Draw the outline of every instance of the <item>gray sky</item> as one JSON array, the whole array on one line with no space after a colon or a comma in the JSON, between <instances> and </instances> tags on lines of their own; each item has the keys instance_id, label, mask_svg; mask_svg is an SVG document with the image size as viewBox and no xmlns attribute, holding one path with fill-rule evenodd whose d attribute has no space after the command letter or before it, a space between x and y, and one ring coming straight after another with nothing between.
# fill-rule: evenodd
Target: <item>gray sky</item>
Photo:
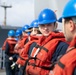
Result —
<instances>
[{"instance_id":1,"label":"gray sky","mask_svg":"<svg viewBox=\"0 0 76 75\"><path fill-rule=\"evenodd\" d=\"M7 11L7 25L18 26L22 26L26 24L30 24L35 18L37 18L38 15L43 8L48 7L52 9L53 10L57 10L57 12L56 12L58 19L60 17L64 7L68 0L0 0L0 4L4 3L5 1L7 5L12 5L12 8L8 8ZM4 20L4 10L1 6L0 8L0 24L3 24ZM62 24L58 24L60 25L57 27L61 29L62 28Z\"/></svg>"},{"instance_id":2,"label":"gray sky","mask_svg":"<svg viewBox=\"0 0 76 75\"><path fill-rule=\"evenodd\" d=\"M12 8L8 8L7 11L7 25L18 26L22 26L26 24L30 24L30 23L34 18L34 7L33 0L0 0L0 4L2 5L4 2L8 5L12 5ZM1 7L0 8L0 24L3 24L4 20L4 9Z\"/></svg>"}]
</instances>

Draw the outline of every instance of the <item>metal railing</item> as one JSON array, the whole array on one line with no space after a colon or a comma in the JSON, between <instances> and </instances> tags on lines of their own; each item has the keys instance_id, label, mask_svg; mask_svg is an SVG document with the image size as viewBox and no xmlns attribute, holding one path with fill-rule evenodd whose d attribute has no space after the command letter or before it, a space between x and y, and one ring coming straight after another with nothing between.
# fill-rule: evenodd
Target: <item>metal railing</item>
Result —
<instances>
[{"instance_id":1,"label":"metal railing","mask_svg":"<svg viewBox=\"0 0 76 75\"><path fill-rule=\"evenodd\" d=\"M1 47L0 49L0 69L4 69L4 65L5 55L4 50L3 52Z\"/></svg>"}]
</instances>

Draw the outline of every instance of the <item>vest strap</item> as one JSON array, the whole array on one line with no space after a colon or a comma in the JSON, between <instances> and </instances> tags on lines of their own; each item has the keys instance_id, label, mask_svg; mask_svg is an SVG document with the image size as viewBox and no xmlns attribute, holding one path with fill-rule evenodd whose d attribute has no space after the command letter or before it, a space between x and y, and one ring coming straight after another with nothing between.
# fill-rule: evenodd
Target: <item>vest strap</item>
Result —
<instances>
[{"instance_id":1,"label":"vest strap","mask_svg":"<svg viewBox=\"0 0 76 75\"><path fill-rule=\"evenodd\" d=\"M63 69L65 68L65 65L59 61L57 64Z\"/></svg>"},{"instance_id":2,"label":"vest strap","mask_svg":"<svg viewBox=\"0 0 76 75\"><path fill-rule=\"evenodd\" d=\"M47 70L52 70L54 68L54 64L53 64L50 66L49 67L45 66L39 66L33 63L28 62L28 65L32 65L32 66L41 68Z\"/></svg>"},{"instance_id":3,"label":"vest strap","mask_svg":"<svg viewBox=\"0 0 76 75\"><path fill-rule=\"evenodd\" d=\"M26 59L23 59L23 58L19 56L20 59L24 60Z\"/></svg>"},{"instance_id":4,"label":"vest strap","mask_svg":"<svg viewBox=\"0 0 76 75\"><path fill-rule=\"evenodd\" d=\"M36 44L36 48L40 48L40 51L42 49L46 51L47 53L48 51L48 49L42 46L40 46Z\"/></svg>"}]
</instances>

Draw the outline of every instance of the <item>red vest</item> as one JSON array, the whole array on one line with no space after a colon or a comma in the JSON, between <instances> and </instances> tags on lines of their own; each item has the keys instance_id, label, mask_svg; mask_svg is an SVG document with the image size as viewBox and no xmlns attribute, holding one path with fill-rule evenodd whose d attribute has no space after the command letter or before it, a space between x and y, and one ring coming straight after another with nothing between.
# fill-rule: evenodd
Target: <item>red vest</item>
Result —
<instances>
[{"instance_id":1,"label":"red vest","mask_svg":"<svg viewBox=\"0 0 76 75\"><path fill-rule=\"evenodd\" d=\"M8 41L8 37L4 42L3 47L2 45L2 50L5 50L7 39Z\"/></svg>"},{"instance_id":2,"label":"red vest","mask_svg":"<svg viewBox=\"0 0 76 75\"><path fill-rule=\"evenodd\" d=\"M30 45L34 42L39 42L39 38L41 37L35 36L31 36L31 40L26 44L24 46L20 52L19 56L21 57L19 59L18 57L17 63L22 65L22 67L25 63L25 62L28 58L28 52Z\"/></svg>"},{"instance_id":3,"label":"red vest","mask_svg":"<svg viewBox=\"0 0 76 75\"><path fill-rule=\"evenodd\" d=\"M15 53L18 53L19 55L19 53L23 47L28 37L26 37L28 36L24 37L17 42L17 44L16 44L14 49Z\"/></svg>"},{"instance_id":4,"label":"red vest","mask_svg":"<svg viewBox=\"0 0 76 75\"><path fill-rule=\"evenodd\" d=\"M9 53L14 53L14 48L17 42L15 39L16 38L8 38L7 41L9 45L10 51L9 49Z\"/></svg>"},{"instance_id":5,"label":"red vest","mask_svg":"<svg viewBox=\"0 0 76 75\"><path fill-rule=\"evenodd\" d=\"M52 32L45 40L41 39L42 40L43 40L40 45L38 42L37 45L33 50L31 54L31 57L35 57L37 59L33 60L35 59L31 59L29 62L29 64L26 69L27 74L36 75L47 75L49 72L49 70L46 70L41 67L45 66L43 67L49 67L51 64L51 62L50 62L53 54L56 49L57 46L60 41L65 41L64 37L62 33L56 33Z\"/></svg>"},{"instance_id":6,"label":"red vest","mask_svg":"<svg viewBox=\"0 0 76 75\"><path fill-rule=\"evenodd\" d=\"M49 75L73 75L74 69L75 67L76 69L76 37L71 43L68 49L67 50L66 54L63 55L58 62L55 67L53 71L52 70L52 74L51 71Z\"/></svg>"}]
</instances>

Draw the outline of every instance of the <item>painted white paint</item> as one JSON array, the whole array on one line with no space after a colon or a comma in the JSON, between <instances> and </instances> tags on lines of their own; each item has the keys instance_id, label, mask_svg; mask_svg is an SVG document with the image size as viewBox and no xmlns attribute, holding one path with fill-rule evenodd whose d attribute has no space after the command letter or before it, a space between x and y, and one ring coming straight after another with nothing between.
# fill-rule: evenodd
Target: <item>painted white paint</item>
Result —
<instances>
[{"instance_id":1,"label":"painted white paint","mask_svg":"<svg viewBox=\"0 0 76 75\"><path fill-rule=\"evenodd\" d=\"M53 10L57 10L56 14L58 19L62 14L63 9L68 0L49 0L49 7ZM58 29L62 29L62 24L60 23L58 23Z\"/></svg>"},{"instance_id":2,"label":"painted white paint","mask_svg":"<svg viewBox=\"0 0 76 75\"><path fill-rule=\"evenodd\" d=\"M37 18L39 14L43 9L48 8L49 8L48 0L34 0L34 4L35 12L35 18Z\"/></svg>"},{"instance_id":3,"label":"painted white paint","mask_svg":"<svg viewBox=\"0 0 76 75\"><path fill-rule=\"evenodd\" d=\"M53 10L53 11L57 10L56 14L58 19L60 17L64 7L68 0L34 0L35 2L35 18L37 18L38 14L39 16L40 11L44 9L45 8L49 8ZM60 22L58 25L58 29L62 29L62 26Z\"/></svg>"}]
</instances>

